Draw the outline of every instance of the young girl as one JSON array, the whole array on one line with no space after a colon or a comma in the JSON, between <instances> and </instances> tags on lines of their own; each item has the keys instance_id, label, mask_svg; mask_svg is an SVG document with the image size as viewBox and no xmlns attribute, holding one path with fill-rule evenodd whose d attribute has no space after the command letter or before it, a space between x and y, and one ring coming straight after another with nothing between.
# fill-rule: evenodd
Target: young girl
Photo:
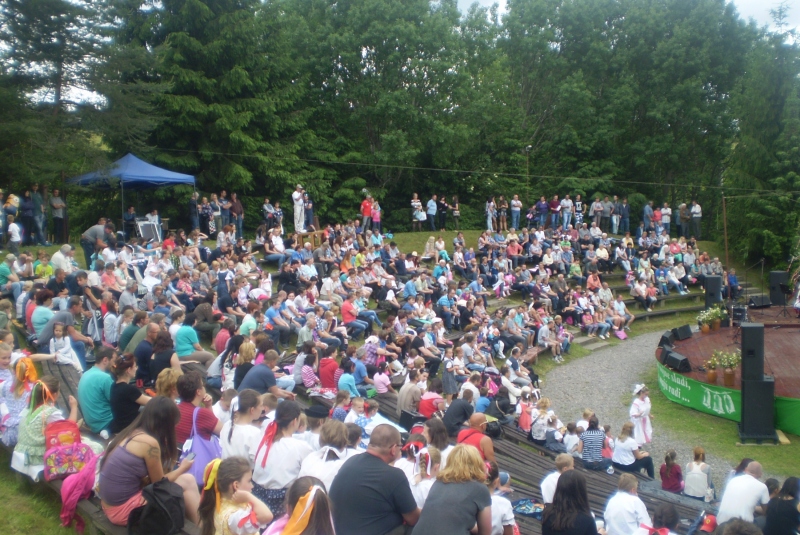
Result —
<instances>
[{"instance_id":1,"label":"young girl","mask_svg":"<svg viewBox=\"0 0 800 535\"><path fill-rule=\"evenodd\" d=\"M418 472L421 464L419 461L422 454L427 452L427 439L421 434L416 433L409 435L405 445L402 448L402 457L394 462L393 466L401 470L406 476L410 484L414 485L415 476Z\"/></svg>"},{"instance_id":2,"label":"young girl","mask_svg":"<svg viewBox=\"0 0 800 535\"><path fill-rule=\"evenodd\" d=\"M581 318L582 325L586 332L588 338L594 338L599 327L599 325L595 324L593 316L588 308L583 311Z\"/></svg>"},{"instance_id":3,"label":"young girl","mask_svg":"<svg viewBox=\"0 0 800 535\"><path fill-rule=\"evenodd\" d=\"M55 323L53 329L53 337L50 341L50 353L56 355L56 363L65 365L70 364L81 374L83 369L77 355L73 349L69 337L64 336L64 324L60 323Z\"/></svg>"},{"instance_id":4,"label":"young girl","mask_svg":"<svg viewBox=\"0 0 800 535\"><path fill-rule=\"evenodd\" d=\"M385 361L379 364L377 373L373 377L374 385L379 399L395 399L397 394L391 383L391 378L387 372L388 366Z\"/></svg>"},{"instance_id":5,"label":"young girl","mask_svg":"<svg viewBox=\"0 0 800 535\"><path fill-rule=\"evenodd\" d=\"M30 392L37 379L37 372L32 360L28 357L17 360L15 370L15 380L6 380L0 383L0 431L2 435L0 439L7 446L13 447L17 444L18 429L22 412L29 405ZM3 358L0 356L0 367L2 364Z\"/></svg>"},{"instance_id":6,"label":"young girl","mask_svg":"<svg viewBox=\"0 0 800 535\"><path fill-rule=\"evenodd\" d=\"M519 414L518 423L518 427L527 434L531 431L532 418L531 416L534 404L533 398L531 394L531 387L522 387L522 394L519 399L517 406L517 413Z\"/></svg>"},{"instance_id":7,"label":"young girl","mask_svg":"<svg viewBox=\"0 0 800 535\"><path fill-rule=\"evenodd\" d=\"M547 418L547 430L545 436L545 447L550 450L559 453L566 453L566 448L563 443L563 435L558 429L558 418L554 415L549 415Z\"/></svg>"},{"instance_id":8,"label":"young girl","mask_svg":"<svg viewBox=\"0 0 800 535\"><path fill-rule=\"evenodd\" d=\"M47 375L34 383L30 395L30 405L21 411L18 435L18 440L12 456L11 464L12 468L37 480L44 467L44 454L46 449L44 432L47 424L64 420L64 416L55 405L59 390L59 382L55 377ZM70 412L67 419L77 423L78 407L78 402L73 396L69 396Z\"/></svg>"},{"instance_id":9,"label":"young girl","mask_svg":"<svg viewBox=\"0 0 800 535\"><path fill-rule=\"evenodd\" d=\"M495 461L486 462L487 474L486 482L489 488L491 494L492 524L492 533L505 533L519 532L515 528L516 524L511 503L504 495L501 480L499 468Z\"/></svg>"},{"instance_id":10,"label":"young girl","mask_svg":"<svg viewBox=\"0 0 800 535\"><path fill-rule=\"evenodd\" d=\"M605 435L603 446L601 453L603 458L611 459L613 457L614 443L615 445L614 439L611 433L611 427L609 424L605 424L603 427Z\"/></svg>"},{"instance_id":11,"label":"young girl","mask_svg":"<svg viewBox=\"0 0 800 535\"><path fill-rule=\"evenodd\" d=\"M232 402L232 419L224 424L220 433L220 443L222 450L222 458L237 457L246 459L251 467L254 467L256 449L262 436L261 428L253 422L261 416L263 408L261 398L256 390L246 389L238 394L237 401Z\"/></svg>"},{"instance_id":12,"label":"young girl","mask_svg":"<svg viewBox=\"0 0 800 535\"><path fill-rule=\"evenodd\" d=\"M680 465L676 463L677 455L676 450L668 450L665 456L665 461L660 468L660 475L662 482L662 489L674 493L679 494L683 491L684 483L682 472Z\"/></svg>"},{"instance_id":13,"label":"young girl","mask_svg":"<svg viewBox=\"0 0 800 535\"><path fill-rule=\"evenodd\" d=\"M286 493L285 505L287 513L275 521L263 535L297 534L304 535L334 535L335 533L332 521L331 503L324 489L324 484L317 478L310 476L305 476L297 479L289 487Z\"/></svg>"},{"instance_id":14,"label":"young girl","mask_svg":"<svg viewBox=\"0 0 800 535\"><path fill-rule=\"evenodd\" d=\"M418 507L422 508L436 479L441 466L441 454L440 450L433 446L428 446L425 450L420 453L418 463L418 471L411 482L411 490Z\"/></svg>"},{"instance_id":15,"label":"young girl","mask_svg":"<svg viewBox=\"0 0 800 535\"><path fill-rule=\"evenodd\" d=\"M253 361L256 355L256 347L251 341L245 341L238 347L238 355L235 362L236 368L235 366L233 388L238 390L240 384L249 370L254 366Z\"/></svg>"},{"instance_id":16,"label":"young girl","mask_svg":"<svg viewBox=\"0 0 800 535\"><path fill-rule=\"evenodd\" d=\"M267 506L250 492L253 488L250 465L246 459L239 457L231 457L224 460L215 459L206 466L204 474L204 487L199 509L202 535L257 535L273 520L273 514Z\"/></svg>"},{"instance_id":17,"label":"young girl","mask_svg":"<svg viewBox=\"0 0 800 535\"><path fill-rule=\"evenodd\" d=\"M345 390L339 390L337 394L331 414L331 418L344 422L350 405L350 399L351 399L349 391Z\"/></svg>"},{"instance_id":18,"label":"young girl","mask_svg":"<svg viewBox=\"0 0 800 535\"><path fill-rule=\"evenodd\" d=\"M453 347L449 347L445 349L444 362L444 370L442 376L443 393L446 399L447 406L451 403L453 396L459 394L460 386L456 380L455 373L455 366L453 356Z\"/></svg>"}]
</instances>

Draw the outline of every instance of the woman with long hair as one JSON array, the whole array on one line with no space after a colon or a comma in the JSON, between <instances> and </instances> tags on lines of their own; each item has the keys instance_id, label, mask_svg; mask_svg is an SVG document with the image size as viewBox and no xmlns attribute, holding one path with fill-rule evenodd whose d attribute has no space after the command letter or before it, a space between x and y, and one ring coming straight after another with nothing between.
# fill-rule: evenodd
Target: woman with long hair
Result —
<instances>
[{"instance_id":1,"label":"woman with long hair","mask_svg":"<svg viewBox=\"0 0 800 535\"><path fill-rule=\"evenodd\" d=\"M163 369L172 368L178 375L182 375L182 370L179 358L175 352L173 340L168 331L160 331L157 336L153 346L153 354L149 362L150 378L157 378Z\"/></svg>"},{"instance_id":2,"label":"woman with long hair","mask_svg":"<svg viewBox=\"0 0 800 535\"><path fill-rule=\"evenodd\" d=\"M766 520L763 530L763 535L789 535L797 533L800 522L800 504L798 501L798 494L800 491L800 480L796 477L788 477L784 482L778 495L771 499L767 507Z\"/></svg>"},{"instance_id":3,"label":"woman with long hair","mask_svg":"<svg viewBox=\"0 0 800 535\"><path fill-rule=\"evenodd\" d=\"M438 418L433 418L426 421L423 426L423 434L429 445L436 447L440 452L441 458L440 469L445 469L449 454L451 453L455 446L451 445L449 435L446 426L442 420Z\"/></svg>"},{"instance_id":4,"label":"woman with long hair","mask_svg":"<svg viewBox=\"0 0 800 535\"><path fill-rule=\"evenodd\" d=\"M288 485L298 476L303 459L313 451L307 442L293 437L300 424L301 406L293 401L282 401L275 410L275 418L267 427L257 448L255 456L255 467L253 475L254 485L253 493L271 508L274 513L279 514L284 512L286 492Z\"/></svg>"},{"instance_id":5,"label":"woman with long hair","mask_svg":"<svg viewBox=\"0 0 800 535\"><path fill-rule=\"evenodd\" d=\"M122 355L116 355L112 360L110 370L115 379L115 383L111 386L110 399L110 406L113 418L109 428L112 433L118 433L130 425L137 417L141 406L147 404L151 398L141 392L132 382L136 376L137 366L134 356L129 353Z\"/></svg>"},{"instance_id":6,"label":"woman with long hair","mask_svg":"<svg viewBox=\"0 0 800 535\"><path fill-rule=\"evenodd\" d=\"M633 437L634 429L634 424L631 422L626 422L622 427L620 434L615 443L612 459L613 465L616 469L627 472L639 472L644 468L650 478L654 478L654 463L648 452L641 450L637 442Z\"/></svg>"},{"instance_id":7,"label":"woman with long hair","mask_svg":"<svg viewBox=\"0 0 800 535\"><path fill-rule=\"evenodd\" d=\"M428 496L418 522L415 526L415 531L422 533L455 534L464 535L475 533L479 535L488 535L492 533L491 495L486 484L487 475L486 468L477 448L463 443L455 447L448 457L447 466L439 472ZM478 530L472 531L475 526Z\"/></svg>"},{"instance_id":8,"label":"woman with long hair","mask_svg":"<svg viewBox=\"0 0 800 535\"><path fill-rule=\"evenodd\" d=\"M331 513L332 507L324 486L320 480L311 476L297 478L288 488L286 494L286 514L274 522L266 531L264 535L296 534L301 535L335 535Z\"/></svg>"},{"instance_id":9,"label":"woman with long hair","mask_svg":"<svg viewBox=\"0 0 800 535\"><path fill-rule=\"evenodd\" d=\"M589 503L585 476L576 470L568 470L559 477L552 504L545 509L542 519L542 535L558 535L562 534L579 535L596 535L598 532L595 521L591 514Z\"/></svg>"},{"instance_id":10,"label":"woman with long hair","mask_svg":"<svg viewBox=\"0 0 800 535\"><path fill-rule=\"evenodd\" d=\"M165 478L183 487L186 515L190 521L197 523L200 500L196 479L188 472L194 461L185 459L174 469L178 454L175 430L180 418L180 413L174 401L158 395L147 404L141 414L110 443L101 464L98 490L104 512L113 524L125 526L132 511L146 503L142 496L142 490L145 485Z\"/></svg>"}]
</instances>

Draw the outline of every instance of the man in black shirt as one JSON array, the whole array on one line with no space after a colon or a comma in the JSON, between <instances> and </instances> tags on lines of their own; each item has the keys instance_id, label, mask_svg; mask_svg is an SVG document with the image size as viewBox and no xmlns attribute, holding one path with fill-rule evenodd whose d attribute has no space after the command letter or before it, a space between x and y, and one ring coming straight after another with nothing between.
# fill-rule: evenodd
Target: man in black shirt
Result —
<instances>
[{"instance_id":1,"label":"man in black shirt","mask_svg":"<svg viewBox=\"0 0 800 535\"><path fill-rule=\"evenodd\" d=\"M331 485L329 495L333 505L335 530L338 535L351 535L401 533L404 521L408 529L403 533L409 533L421 514L412 494L408 480L402 471L389 465L400 457L402 444L399 431L391 425L381 423L372 432L366 453L352 457L344 463Z\"/></svg>"},{"instance_id":2,"label":"man in black shirt","mask_svg":"<svg viewBox=\"0 0 800 535\"><path fill-rule=\"evenodd\" d=\"M54 309L65 310L67 306L67 302L69 295L69 290L65 281L66 277L66 274L63 269L57 268L54 273L54 276L50 278L46 285L46 289L50 290L54 296Z\"/></svg>"},{"instance_id":3,"label":"man in black shirt","mask_svg":"<svg viewBox=\"0 0 800 535\"><path fill-rule=\"evenodd\" d=\"M417 336L411 341L411 348L417 350L418 354L425 360L431 377L435 377L437 373L442 360L433 353L430 349L426 348L424 339L425 331L423 327L417 330Z\"/></svg>"},{"instance_id":4,"label":"man in black shirt","mask_svg":"<svg viewBox=\"0 0 800 535\"><path fill-rule=\"evenodd\" d=\"M475 410L471 402L473 394L472 390L463 390L462 398L453 400L444 415L442 420L446 427L449 435L453 436L457 435L465 422L467 422Z\"/></svg>"}]
</instances>

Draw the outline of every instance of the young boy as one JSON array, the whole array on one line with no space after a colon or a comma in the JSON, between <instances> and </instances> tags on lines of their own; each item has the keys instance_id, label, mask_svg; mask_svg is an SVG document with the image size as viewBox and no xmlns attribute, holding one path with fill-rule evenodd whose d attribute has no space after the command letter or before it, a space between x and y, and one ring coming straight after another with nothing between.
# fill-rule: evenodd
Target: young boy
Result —
<instances>
[{"instance_id":1,"label":"young boy","mask_svg":"<svg viewBox=\"0 0 800 535\"><path fill-rule=\"evenodd\" d=\"M475 412L484 413L489 406L491 402L490 398L488 396L488 387L480 387L480 395L476 403L475 408Z\"/></svg>"},{"instance_id":2,"label":"young boy","mask_svg":"<svg viewBox=\"0 0 800 535\"><path fill-rule=\"evenodd\" d=\"M228 389L223 392L219 401L212 406L212 410L215 416L224 424L231 420L231 402L237 395L237 391L234 389Z\"/></svg>"},{"instance_id":3,"label":"young boy","mask_svg":"<svg viewBox=\"0 0 800 535\"><path fill-rule=\"evenodd\" d=\"M15 223L15 218L11 215L7 216L8 224L8 249L10 253L19 256L19 248L21 244L21 231L19 225Z\"/></svg>"},{"instance_id":4,"label":"young boy","mask_svg":"<svg viewBox=\"0 0 800 535\"><path fill-rule=\"evenodd\" d=\"M365 409L365 402L364 398L360 397L356 397L352 399L351 408L345 419L345 424L350 423L356 423L357 419L364 415Z\"/></svg>"},{"instance_id":5,"label":"young boy","mask_svg":"<svg viewBox=\"0 0 800 535\"><path fill-rule=\"evenodd\" d=\"M35 273L36 278L47 279L53 276L54 272L53 268L50 264L50 255L45 254L42 259L42 260L36 268Z\"/></svg>"},{"instance_id":6,"label":"young boy","mask_svg":"<svg viewBox=\"0 0 800 535\"><path fill-rule=\"evenodd\" d=\"M577 450L578 445L579 441L579 436L577 432L577 427L575 422L569 422L567 425L567 434L563 438L563 443L566 448L566 452L574 457L580 457L581 455Z\"/></svg>"}]
</instances>

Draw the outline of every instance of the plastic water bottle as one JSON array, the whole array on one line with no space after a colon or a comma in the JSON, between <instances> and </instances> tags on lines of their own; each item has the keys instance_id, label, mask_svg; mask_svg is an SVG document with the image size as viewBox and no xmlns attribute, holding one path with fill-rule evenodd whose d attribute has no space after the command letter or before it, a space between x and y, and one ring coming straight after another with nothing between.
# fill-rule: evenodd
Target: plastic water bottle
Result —
<instances>
[{"instance_id":1,"label":"plastic water bottle","mask_svg":"<svg viewBox=\"0 0 800 535\"><path fill-rule=\"evenodd\" d=\"M609 475L613 475L614 474L614 470L613 466L609 466L606 471Z\"/></svg>"}]
</instances>

